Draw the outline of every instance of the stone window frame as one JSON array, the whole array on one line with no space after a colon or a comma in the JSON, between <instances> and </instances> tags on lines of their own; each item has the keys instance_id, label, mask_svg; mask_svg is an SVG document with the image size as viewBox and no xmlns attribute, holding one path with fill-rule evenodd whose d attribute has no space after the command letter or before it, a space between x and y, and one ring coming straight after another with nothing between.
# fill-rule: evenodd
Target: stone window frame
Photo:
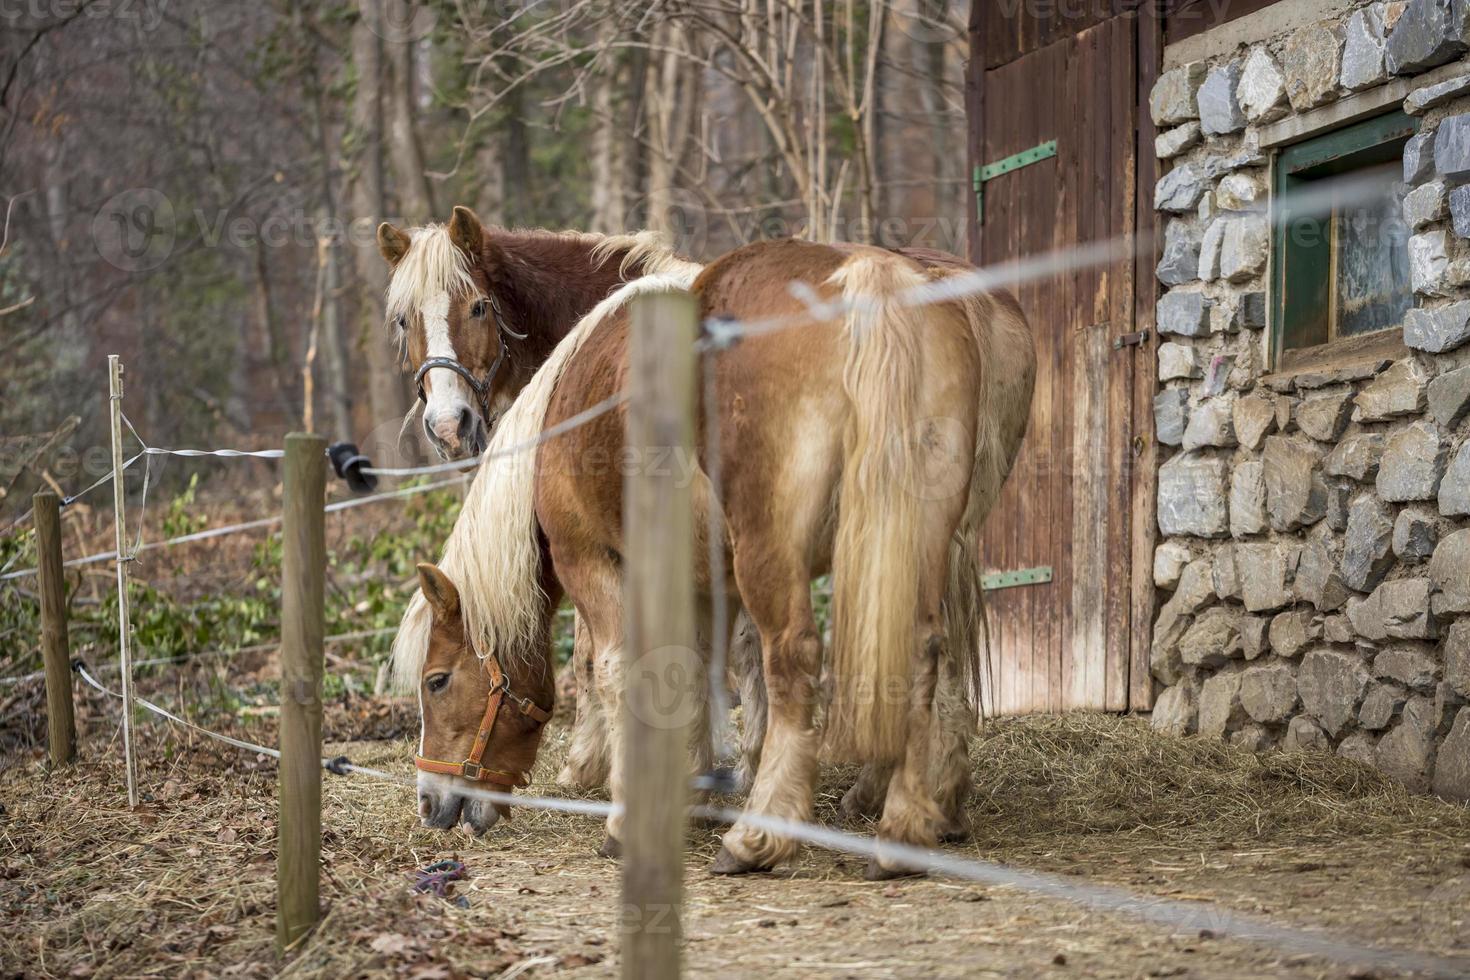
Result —
<instances>
[{"instance_id":1,"label":"stone window frame","mask_svg":"<svg viewBox=\"0 0 1470 980\"><path fill-rule=\"evenodd\" d=\"M1378 115L1328 128L1287 145L1277 147L1271 155L1269 177L1271 243L1267 285L1269 329L1267 333L1271 362L1284 371L1303 364L1316 366L1323 358L1338 359L1345 353L1402 348L1402 324L1357 335L1335 337L1313 344L1286 345L1288 328L1286 317L1288 307L1303 305L1290 290L1287 271L1280 264L1290 255L1309 267L1306 274L1332 277L1331 245L1324 242L1315 247L1294 244L1288 239L1286 219L1278 220L1276 209L1281 198L1293 184L1307 184L1316 178L1296 178L1282 166L1290 158L1290 166L1323 167L1355 156L1362 162L1348 165L1348 173L1360 166L1374 166L1401 159L1401 146L1419 130L1419 121L1391 103ZM1326 268L1310 269L1311 265L1326 259Z\"/></svg>"}]
</instances>

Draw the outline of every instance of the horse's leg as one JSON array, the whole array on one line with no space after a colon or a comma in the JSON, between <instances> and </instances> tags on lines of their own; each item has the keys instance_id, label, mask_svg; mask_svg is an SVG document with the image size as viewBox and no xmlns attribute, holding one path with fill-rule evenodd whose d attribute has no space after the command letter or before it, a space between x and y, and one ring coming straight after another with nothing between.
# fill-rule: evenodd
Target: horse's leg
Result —
<instances>
[{"instance_id":1,"label":"horse's leg","mask_svg":"<svg viewBox=\"0 0 1470 980\"><path fill-rule=\"evenodd\" d=\"M953 641L946 641L944 656L939 663L939 674L935 697L935 723L931 778L936 802L943 816L939 831L940 841L952 843L967 840L970 834L970 823L965 808L973 783L969 754L969 744L977 726L976 710L964 691L963 674L958 658L964 655Z\"/></svg>"},{"instance_id":2,"label":"horse's leg","mask_svg":"<svg viewBox=\"0 0 1470 980\"><path fill-rule=\"evenodd\" d=\"M964 653L947 636L944 655L938 665L938 675L934 698L935 723L931 753L930 780L936 801L944 818L939 830L939 840L952 843L969 839L970 824L965 808L973 785L968 747L977 725L976 711L965 690L963 671L958 658ZM880 815L894 768L892 764L867 763L840 803L840 813L849 820L875 818Z\"/></svg>"},{"instance_id":3,"label":"horse's leg","mask_svg":"<svg viewBox=\"0 0 1470 980\"><path fill-rule=\"evenodd\" d=\"M740 693L741 713L741 759L738 774L738 783L741 792L749 792L759 768L767 721L767 701L760 634L748 615L742 609L736 619L730 648L730 667L737 680Z\"/></svg>"},{"instance_id":4,"label":"horse's leg","mask_svg":"<svg viewBox=\"0 0 1470 980\"><path fill-rule=\"evenodd\" d=\"M840 804L840 813L847 819L870 819L880 815L890 779L894 768L893 763L872 762L864 765L857 778L844 795Z\"/></svg>"},{"instance_id":5,"label":"horse's leg","mask_svg":"<svg viewBox=\"0 0 1470 980\"><path fill-rule=\"evenodd\" d=\"M725 683L725 678L712 679L709 671L712 637L712 608L707 597L696 595L697 641L698 662L691 666L692 674L688 682L687 694L695 699L694 714L688 731L689 741L690 767L693 775L701 776L711 773L715 764L715 748L716 736L710 717L712 694L711 683ZM691 794L695 804L707 801L708 792L701 790Z\"/></svg>"},{"instance_id":6,"label":"horse's leg","mask_svg":"<svg viewBox=\"0 0 1470 980\"><path fill-rule=\"evenodd\" d=\"M607 762L607 785L613 804L623 802L622 699L624 695L623 630L621 580L617 567L598 549L579 553L564 550L554 554L559 576L576 603L579 619L585 624L589 641L593 696L597 699L606 734L603 752ZM598 853L604 856L615 857L621 853L621 808L616 806L606 821L606 837Z\"/></svg>"},{"instance_id":7,"label":"horse's leg","mask_svg":"<svg viewBox=\"0 0 1470 980\"><path fill-rule=\"evenodd\" d=\"M748 542L736 555L736 575L747 611L760 633L767 698L767 724L761 762L748 798L746 813L787 821L807 821L812 812L819 743L812 721L822 648L810 600L810 571L803 562L794 537L783 533L779 541ZM724 835L722 847L710 869L717 874L742 873L768 868L795 855L798 843L743 817Z\"/></svg>"},{"instance_id":8,"label":"horse's leg","mask_svg":"<svg viewBox=\"0 0 1470 980\"><path fill-rule=\"evenodd\" d=\"M572 665L576 688L575 718L567 762L558 776L559 783L583 790L599 787L607 781L609 764L605 715L596 688L593 643L583 618L579 613L574 620L574 641Z\"/></svg>"},{"instance_id":9,"label":"horse's leg","mask_svg":"<svg viewBox=\"0 0 1470 980\"><path fill-rule=\"evenodd\" d=\"M878 833L880 841L878 855L868 863L867 878L883 879L913 872L900 860L885 859L881 844L884 840L919 846L932 846L938 842L938 830L945 821L937 804L930 776L931 752L935 738L935 695L942 664L950 658L949 641L942 610L942 598L949 576L949 541L963 509L964 499L946 499L932 502L926 509L921 537L924 549L920 564L919 594L910 684L905 750L889 781Z\"/></svg>"}]
</instances>

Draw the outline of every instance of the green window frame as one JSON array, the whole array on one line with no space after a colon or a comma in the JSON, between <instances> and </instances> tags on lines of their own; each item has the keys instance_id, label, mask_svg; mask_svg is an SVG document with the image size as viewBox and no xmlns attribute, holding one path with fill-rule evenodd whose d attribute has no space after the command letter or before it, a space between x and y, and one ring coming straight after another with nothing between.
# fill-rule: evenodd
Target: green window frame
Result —
<instances>
[{"instance_id":1,"label":"green window frame","mask_svg":"<svg viewBox=\"0 0 1470 980\"><path fill-rule=\"evenodd\" d=\"M1297 217L1278 211L1272 230L1271 302L1273 355L1278 364L1285 352L1317 347L1336 340L1331 311L1335 285L1334 224L1328 223L1328 233L1323 233L1324 216L1318 208L1314 213ZM1272 193L1273 210L1320 179L1402 159L1403 146L1419 129L1419 120L1397 110L1320 135L1282 149L1275 158Z\"/></svg>"}]
</instances>

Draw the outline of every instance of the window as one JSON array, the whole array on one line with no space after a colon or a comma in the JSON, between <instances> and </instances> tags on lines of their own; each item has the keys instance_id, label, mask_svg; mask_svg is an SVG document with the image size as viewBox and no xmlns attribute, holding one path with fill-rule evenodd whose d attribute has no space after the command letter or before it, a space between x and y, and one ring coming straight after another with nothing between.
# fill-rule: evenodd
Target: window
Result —
<instances>
[{"instance_id":1,"label":"window","mask_svg":"<svg viewBox=\"0 0 1470 980\"><path fill-rule=\"evenodd\" d=\"M1409 232L1402 219L1402 201L1409 188L1403 183L1402 149L1417 128L1417 121L1397 110L1282 149L1275 162L1273 196L1277 219L1273 229L1271 278L1274 342L1278 363L1288 353L1398 326L1412 303L1407 244Z\"/></svg>"}]
</instances>

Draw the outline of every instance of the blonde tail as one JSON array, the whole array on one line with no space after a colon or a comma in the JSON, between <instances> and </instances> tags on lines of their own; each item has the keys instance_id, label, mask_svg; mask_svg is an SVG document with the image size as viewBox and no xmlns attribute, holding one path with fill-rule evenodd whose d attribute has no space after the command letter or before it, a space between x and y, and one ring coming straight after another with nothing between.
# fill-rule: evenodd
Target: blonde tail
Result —
<instances>
[{"instance_id":1,"label":"blonde tail","mask_svg":"<svg viewBox=\"0 0 1470 980\"><path fill-rule=\"evenodd\" d=\"M826 718L827 749L834 757L889 762L901 756L906 742L910 676L916 653L921 501L913 491L922 462L916 441L920 383L922 314L918 308L899 305L901 291L925 282L923 274L903 258L866 252L850 259L831 276L853 308L844 325L848 347L842 383L850 405L833 561L833 607L831 660L832 695Z\"/></svg>"}]
</instances>

